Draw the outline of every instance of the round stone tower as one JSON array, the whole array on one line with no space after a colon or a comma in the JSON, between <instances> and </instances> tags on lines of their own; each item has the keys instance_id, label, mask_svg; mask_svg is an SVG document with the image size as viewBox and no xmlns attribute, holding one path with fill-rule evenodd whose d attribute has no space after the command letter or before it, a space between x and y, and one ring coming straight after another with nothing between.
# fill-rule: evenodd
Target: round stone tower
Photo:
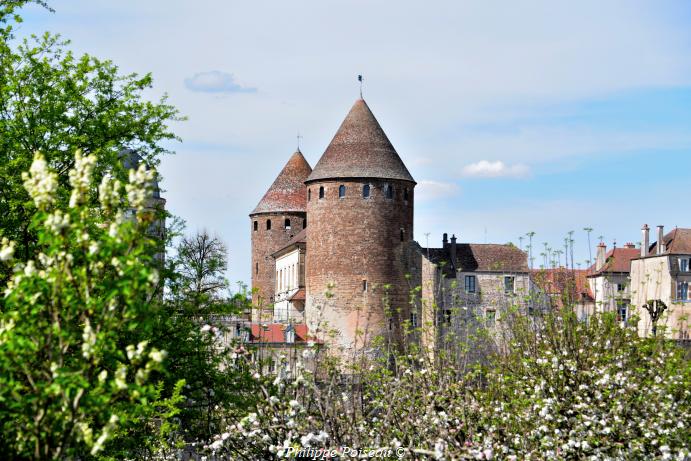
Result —
<instances>
[{"instance_id":1,"label":"round stone tower","mask_svg":"<svg viewBox=\"0 0 691 461\"><path fill-rule=\"evenodd\" d=\"M307 296L306 311L309 329L312 334L329 329L338 331L334 344L348 348L359 348L374 336L393 328L409 315L408 303L409 289L406 277L407 268L398 251L413 238L414 180L364 100L356 101L321 158L305 182L308 196L307 211L310 221L307 231L306 283Z\"/></svg>"},{"instance_id":2,"label":"round stone tower","mask_svg":"<svg viewBox=\"0 0 691 461\"><path fill-rule=\"evenodd\" d=\"M252 289L257 291L253 294L253 306L252 321L261 321L263 316L270 316L275 292L275 266L272 254L283 247L307 225L306 203L307 197L304 182L312 170L299 149L290 158L262 199L250 215L250 225L252 252Z\"/></svg>"}]
</instances>

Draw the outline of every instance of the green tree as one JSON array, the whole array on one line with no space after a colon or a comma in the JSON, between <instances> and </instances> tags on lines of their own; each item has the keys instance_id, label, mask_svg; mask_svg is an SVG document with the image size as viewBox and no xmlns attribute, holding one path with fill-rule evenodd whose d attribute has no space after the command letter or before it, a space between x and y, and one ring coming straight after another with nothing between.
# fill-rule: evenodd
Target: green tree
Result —
<instances>
[{"instance_id":1,"label":"green tree","mask_svg":"<svg viewBox=\"0 0 691 461\"><path fill-rule=\"evenodd\" d=\"M169 127L170 123L180 118L176 109L167 103L165 96L157 102L147 101L142 93L153 85L151 75L121 75L115 64L88 55L76 56L67 48L68 42L50 33L21 40L14 36L14 28L21 20L18 10L29 1L0 1L0 178L0 233L16 242L15 258L26 261L35 256L37 245L37 234L31 227L31 217L35 210L22 184L21 173L28 170L35 152L43 152L48 165L57 173L56 201L66 203L69 198L69 184L68 173L74 166L73 152L80 150L86 155L95 155L94 175L99 178L108 171L123 180L127 173L121 164L118 154L124 147L136 150L150 167L155 167L161 154L167 152L161 142L176 139Z\"/></svg>"},{"instance_id":2,"label":"green tree","mask_svg":"<svg viewBox=\"0 0 691 461\"><path fill-rule=\"evenodd\" d=\"M129 343L128 337L146 337L151 332L156 314L155 292L159 276L151 261L154 244L144 233L155 217L147 207L153 173L142 167L132 172L128 184L105 176L99 187L98 209L88 204L97 156L76 154L73 169L69 171L69 206L62 205L57 198L59 178L40 153L36 155L29 172L23 175L23 183L36 211L31 218L31 228L37 235L37 257L24 261L13 259L16 243L4 236L0 245L1 264L14 272L4 291L4 306L0 313L0 421L0 451L6 457L18 459L71 459L99 455L116 433L143 416L152 417L151 402L158 400L158 390L150 382L150 375L161 369L166 353L143 339ZM126 219L125 214L133 211L136 215Z\"/></svg>"}]
</instances>

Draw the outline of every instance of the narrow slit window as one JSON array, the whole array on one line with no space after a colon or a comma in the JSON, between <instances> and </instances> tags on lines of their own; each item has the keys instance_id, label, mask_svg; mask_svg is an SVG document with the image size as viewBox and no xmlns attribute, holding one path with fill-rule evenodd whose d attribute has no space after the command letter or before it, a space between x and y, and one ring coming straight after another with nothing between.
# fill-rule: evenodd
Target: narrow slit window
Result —
<instances>
[{"instance_id":1,"label":"narrow slit window","mask_svg":"<svg viewBox=\"0 0 691 461\"><path fill-rule=\"evenodd\" d=\"M271 230L271 220L269 220L271 219L267 220L266 224L266 228L267 230Z\"/></svg>"},{"instance_id":2,"label":"narrow slit window","mask_svg":"<svg viewBox=\"0 0 691 461\"><path fill-rule=\"evenodd\" d=\"M290 219L286 218L284 222L284 225L285 229L290 230L291 228L291 223Z\"/></svg>"},{"instance_id":3,"label":"narrow slit window","mask_svg":"<svg viewBox=\"0 0 691 461\"><path fill-rule=\"evenodd\" d=\"M311 199L311 189L308 189L308 201L312 200Z\"/></svg>"},{"instance_id":4,"label":"narrow slit window","mask_svg":"<svg viewBox=\"0 0 691 461\"><path fill-rule=\"evenodd\" d=\"M255 274L258 274L258 263L255 263Z\"/></svg>"},{"instance_id":5,"label":"narrow slit window","mask_svg":"<svg viewBox=\"0 0 691 461\"><path fill-rule=\"evenodd\" d=\"M400 240L402 243L405 239L405 235L404 235L405 233L403 228L401 228L400 231Z\"/></svg>"},{"instance_id":6,"label":"narrow slit window","mask_svg":"<svg viewBox=\"0 0 691 461\"><path fill-rule=\"evenodd\" d=\"M367 280L363 280L362 283L362 288L363 292L367 292L368 286Z\"/></svg>"},{"instance_id":7,"label":"narrow slit window","mask_svg":"<svg viewBox=\"0 0 691 461\"><path fill-rule=\"evenodd\" d=\"M409 192L407 188L405 188L404 191L403 196L404 194L404 200L407 201L408 201L409 197Z\"/></svg>"},{"instance_id":8,"label":"narrow slit window","mask_svg":"<svg viewBox=\"0 0 691 461\"><path fill-rule=\"evenodd\" d=\"M363 198L369 198L370 196L370 186L371 185L367 184L363 186L363 194L362 192Z\"/></svg>"},{"instance_id":9,"label":"narrow slit window","mask_svg":"<svg viewBox=\"0 0 691 461\"><path fill-rule=\"evenodd\" d=\"M258 231L258 221L254 221L253 225L253 229L254 231Z\"/></svg>"},{"instance_id":10,"label":"narrow slit window","mask_svg":"<svg viewBox=\"0 0 691 461\"><path fill-rule=\"evenodd\" d=\"M346 189L345 185L340 185L339 188L339 198L344 198L346 193Z\"/></svg>"},{"instance_id":11,"label":"narrow slit window","mask_svg":"<svg viewBox=\"0 0 691 461\"><path fill-rule=\"evenodd\" d=\"M319 199L323 199L324 197L324 188L322 185L319 189Z\"/></svg>"},{"instance_id":12,"label":"narrow slit window","mask_svg":"<svg viewBox=\"0 0 691 461\"><path fill-rule=\"evenodd\" d=\"M393 199L394 193L393 186L386 184L384 187L385 193L385 197L388 199Z\"/></svg>"}]
</instances>

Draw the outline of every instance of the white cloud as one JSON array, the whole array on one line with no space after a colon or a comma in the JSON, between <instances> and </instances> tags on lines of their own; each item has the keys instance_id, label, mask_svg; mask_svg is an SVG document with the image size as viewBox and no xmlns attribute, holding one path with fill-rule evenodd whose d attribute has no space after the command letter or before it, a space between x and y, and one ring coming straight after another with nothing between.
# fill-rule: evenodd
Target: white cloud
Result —
<instances>
[{"instance_id":1,"label":"white cloud","mask_svg":"<svg viewBox=\"0 0 691 461\"><path fill-rule=\"evenodd\" d=\"M451 183L428 180L422 180L418 182L416 189L416 198L421 201L440 199L444 199L457 196L460 190L457 184Z\"/></svg>"},{"instance_id":2,"label":"white cloud","mask_svg":"<svg viewBox=\"0 0 691 461\"><path fill-rule=\"evenodd\" d=\"M198 92L221 93L255 93L257 88L245 87L236 82L233 74L217 71L196 73L193 77L185 79L185 85L189 90Z\"/></svg>"},{"instance_id":3,"label":"white cloud","mask_svg":"<svg viewBox=\"0 0 691 461\"><path fill-rule=\"evenodd\" d=\"M522 164L508 165L501 161L493 161L481 160L481 161L468 165L463 168L463 174L470 177L493 178L503 177L520 178L527 177L530 173L528 166Z\"/></svg>"}]
</instances>

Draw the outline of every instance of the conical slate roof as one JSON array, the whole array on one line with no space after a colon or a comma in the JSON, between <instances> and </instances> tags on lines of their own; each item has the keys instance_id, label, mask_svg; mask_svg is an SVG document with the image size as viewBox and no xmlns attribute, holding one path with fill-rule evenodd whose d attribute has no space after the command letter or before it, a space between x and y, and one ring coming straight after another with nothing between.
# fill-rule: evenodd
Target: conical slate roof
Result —
<instances>
[{"instance_id":1,"label":"conical slate roof","mask_svg":"<svg viewBox=\"0 0 691 461\"><path fill-rule=\"evenodd\" d=\"M359 99L354 104L329 145L306 181L309 182L332 178L379 178L404 180L414 182L413 178L397 153L366 103L363 99Z\"/></svg>"},{"instance_id":2,"label":"conical slate roof","mask_svg":"<svg viewBox=\"0 0 691 461\"><path fill-rule=\"evenodd\" d=\"M306 211L307 192L304 183L307 178L312 171L312 169L300 151L298 149L290 158L262 199L250 215L261 213L299 211Z\"/></svg>"}]
</instances>

